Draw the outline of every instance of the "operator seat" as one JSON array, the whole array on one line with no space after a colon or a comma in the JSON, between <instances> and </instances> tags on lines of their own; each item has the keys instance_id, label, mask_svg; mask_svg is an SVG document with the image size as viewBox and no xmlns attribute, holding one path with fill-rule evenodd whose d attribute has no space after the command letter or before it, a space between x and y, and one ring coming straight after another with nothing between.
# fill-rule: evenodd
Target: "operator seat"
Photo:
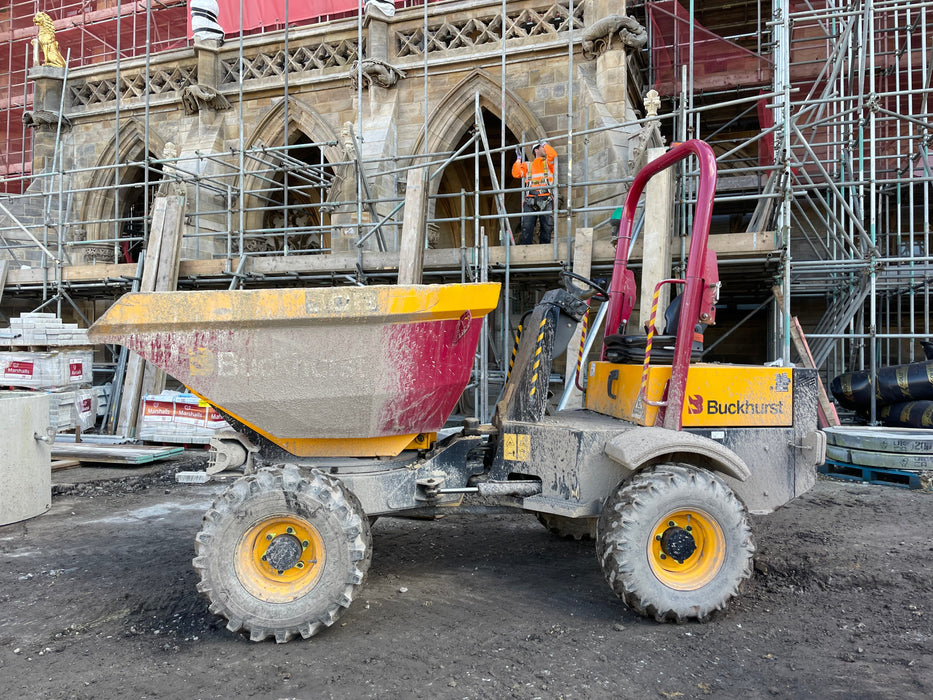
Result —
<instances>
[{"instance_id":1,"label":"operator seat","mask_svg":"<svg viewBox=\"0 0 933 700\"><path fill-rule=\"evenodd\" d=\"M609 362L623 364L643 364L647 339L647 335L637 334L628 335L614 334L605 337L606 357ZM652 340L651 360L660 364L669 364L673 361L676 330L678 326L681 304L683 295L679 295L671 301L664 315L665 323L665 335L656 334ZM697 323L694 330L691 346L690 362L697 362L702 359L703 347L703 334L708 324Z\"/></svg>"}]
</instances>

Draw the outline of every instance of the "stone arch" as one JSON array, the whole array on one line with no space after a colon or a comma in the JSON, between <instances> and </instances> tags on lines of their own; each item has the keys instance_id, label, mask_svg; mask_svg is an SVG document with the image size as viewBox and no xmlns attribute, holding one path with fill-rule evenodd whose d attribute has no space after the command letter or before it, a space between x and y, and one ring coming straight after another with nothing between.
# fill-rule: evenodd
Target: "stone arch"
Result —
<instances>
[{"instance_id":1,"label":"stone arch","mask_svg":"<svg viewBox=\"0 0 933 700\"><path fill-rule=\"evenodd\" d=\"M136 183L145 182L145 165L114 168L113 164L145 163L149 156L156 159L161 158L167 141L150 126L148 133L143 122L136 118L129 118L119 126L119 134L107 144L97 160L95 169L88 184L89 193L83 207L82 220L88 222L85 235L88 241L115 239L121 237L122 223L115 218L124 218L129 214L126 210L131 198L130 188ZM161 179L161 168L150 168L149 187L151 191L142 194L151 198Z\"/></svg>"},{"instance_id":2,"label":"stone arch","mask_svg":"<svg viewBox=\"0 0 933 700\"><path fill-rule=\"evenodd\" d=\"M482 70L474 70L444 96L434 109L428 120L427 143L423 131L413 146L412 154L415 159L419 153L438 153L455 151L465 134L474 127L476 97L478 93L480 109L499 119L505 119L506 132L520 137L524 133L526 140L545 139L546 132L531 108L523 99L507 88L505 92L504 116L501 105L503 96L501 83ZM428 219L434 218L437 205L437 197L445 172L428 183L424 190L423 204ZM512 218L512 228L516 228L519 219ZM510 186L507 182L499 182L500 186ZM468 231L467 239L472 239L472 233ZM467 178L472 189L472 178ZM511 163L511 158L507 155L507 163ZM472 201L468 206L472 211ZM485 162L480 166L485 169Z\"/></svg>"},{"instance_id":3,"label":"stone arch","mask_svg":"<svg viewBox=\"0 0 933 700\"><path fill-rule=\"evenodd\" d=\"M348 181L355 184L353 168L347 163L348 157L337 133L316 110L301 100L290 96L287 102L287 125L286 120L286 103L284 99L278 100L256 126L245 145L246 150L260 149L264 146L275 147L287 144L293 146L302 142L316 145L324 163L332 163L333 183L320 203L341 200L341 184ZM246 199L246 231L254 231L266 228L268 198L248 195ZM248 161L244 184L246 192L256 192L269 188L268 175L259 173L259 168L251 168ZM319 206L318 211L323 224L330 209Z\"/></svg>"}]
</instances>

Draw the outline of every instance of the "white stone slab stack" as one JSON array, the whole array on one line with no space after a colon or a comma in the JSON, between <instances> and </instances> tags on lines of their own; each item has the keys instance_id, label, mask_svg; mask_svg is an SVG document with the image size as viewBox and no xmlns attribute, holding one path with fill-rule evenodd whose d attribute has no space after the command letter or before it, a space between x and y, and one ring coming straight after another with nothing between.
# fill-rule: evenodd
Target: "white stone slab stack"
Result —
<instances>
[{"instance_id":1,"label":"white stone slab stack","mask_svg":"<svg viewBox=\"0 0 933 700\"><path fill-rule=\"evenodd\" d=\"M93 349L87 338L87 330L78 328L77 324L64 323L52 313L32 312L10 319L10 328L0 329L0 387L12 389L29 389L47 393L49 398L49 423L58 432L79 428L86 431L94 427L97 419L100 392L93 386Z\"/></svg>"}]
</instances>

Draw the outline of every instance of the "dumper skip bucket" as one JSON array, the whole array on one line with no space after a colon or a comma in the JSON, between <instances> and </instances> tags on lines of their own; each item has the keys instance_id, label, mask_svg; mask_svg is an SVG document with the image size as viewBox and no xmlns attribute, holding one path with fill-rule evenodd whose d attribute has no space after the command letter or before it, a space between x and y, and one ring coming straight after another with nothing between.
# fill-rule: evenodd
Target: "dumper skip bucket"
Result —
<instances>
[{"instance_id":1,"label":"dumper skip bucket","mask_svg":"<svg viewBox=\"0 0 933 700\"><path fill-rule=\"evenodd\" d=\"M426 285L135 293L123 296L88 331L92 342L122 344L169 374L224 413L298 456L365 456L398 454L415 436L442 429L469 380L483 317L497 306L498 283Z\"/></svg>"}]
</instances>

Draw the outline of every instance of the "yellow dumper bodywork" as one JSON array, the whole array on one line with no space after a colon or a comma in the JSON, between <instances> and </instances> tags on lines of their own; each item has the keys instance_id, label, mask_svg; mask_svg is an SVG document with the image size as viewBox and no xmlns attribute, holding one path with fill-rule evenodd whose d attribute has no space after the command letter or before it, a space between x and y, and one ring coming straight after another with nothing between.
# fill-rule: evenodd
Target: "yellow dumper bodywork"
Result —
<instances>
[{"instance_id":1,"label":"yellow dumper bodywork","mask_svg":"<svg viewBox=\"0 0 933 700\"><path fill-rule=\"evenodd\" d=\"M791 427L793 423L793 374L790 368L698 363L690 366L682 417L683 427ZM660 407L651 404L660 402L671 373L671 366L653 365L648 368L645 392L640 392L643 375L643 365L626 365L594 361L589 367L586 398L586 408L602 414L628 420L643 426L655 426Z\"/></svg>"}]
</instances>

